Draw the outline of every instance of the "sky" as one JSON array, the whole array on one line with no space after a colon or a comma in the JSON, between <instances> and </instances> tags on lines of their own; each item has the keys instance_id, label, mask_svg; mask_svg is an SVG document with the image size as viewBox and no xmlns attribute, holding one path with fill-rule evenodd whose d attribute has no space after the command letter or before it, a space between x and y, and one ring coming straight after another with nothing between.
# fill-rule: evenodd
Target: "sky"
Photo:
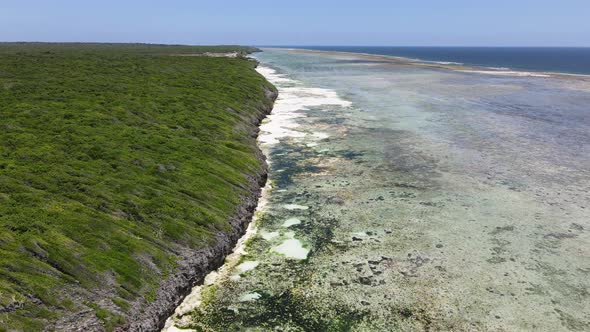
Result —
<instances>
[{"instance_id":1,"label":"sky","mask_svg":"<svg viewBox=\"0 0 590 332\"><path fill-rule=\"evenodd\" d=\"M590 0L356 0L292 0L212 0L158 0L0 0L0 41L105 42L136 42L182 44L292 45L471 46L579 46L590 47Z\"/></svg>"}]
</instances>

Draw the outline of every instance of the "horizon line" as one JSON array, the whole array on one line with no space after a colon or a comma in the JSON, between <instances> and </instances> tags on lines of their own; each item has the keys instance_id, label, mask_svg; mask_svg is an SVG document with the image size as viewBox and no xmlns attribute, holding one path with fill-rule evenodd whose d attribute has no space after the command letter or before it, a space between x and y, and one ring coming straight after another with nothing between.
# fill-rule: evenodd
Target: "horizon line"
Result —
<instances>
[{"instance_id":1,"label":"horizon line","mask_svg":"<svg viewBox=\"0 0 590 332\"><path fill-rule=\"evenodd\" d=\"M370 45L356 44L337 44L339 45L331 44L261 44L237 43L176 43L150 42L134 41L31 41L19 40L17 41L0 41L0 44L16 43L27 44L25 43L38 44L132 44L155 45L180 46L245 46L265 48L270 48L274 47L283 48L290 47L294 48L307 47L408 47L425 48L429 47L440 48L590 48L590 46L554 45L529 45L525 46L521 45L435 45L406 45L384 44L374 44Z\"/></svg>"}]
</instances>

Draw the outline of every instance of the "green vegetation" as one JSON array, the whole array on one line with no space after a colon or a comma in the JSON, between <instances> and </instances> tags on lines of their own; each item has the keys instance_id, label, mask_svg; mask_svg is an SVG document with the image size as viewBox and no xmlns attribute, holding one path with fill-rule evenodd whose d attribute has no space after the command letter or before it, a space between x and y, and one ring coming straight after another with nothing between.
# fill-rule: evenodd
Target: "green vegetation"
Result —
<instances>
[{"instance_id":1,"label":"green vegetation","mask_svg":"<svg viewBox=\"0 0 590 332\"><path fill-rule=\"evenodd\" d=\"M67 313L91 308L108 330L125 323L124 314L130 310L130 301L153 300L159 283L173 272L180 248L199 248L210 244L215 231L228 229L228 218L234 214L242 196L248 192L248 177L262 170L262 162L256 158L255 140L250 134L255 122L269 102L264 93L273 87L254 71L255 62L242 58L223 58L196 56L170 56L184 53L223 52L250 52L256 49L227 46L202 47L126 44L0 44L0 330L38 330Z\"/></svg>"},{"instance_id":2,"label":"green vegetation","mask_svg":"<svg viewBox=\"0 0 590 332\"><path fill-rule=\"evenodd\" d=\"M32 56L53 53L58 53L62 55L84 54L89 55L109 55L113 56L130 55L151 55L153 56L175 54L193 54L216 53L231 53L235 52L245 54L259 51L259 49L254 47L231 45L209 46L166 45L154 44L137 44L83 43L20 43L16 42L8 43L4 43L0 42L0 54L6 55L27 54Z\"/></svg>"},{"instance_id":3,"label":"green vegetation","mask_svg":"<svg viewBox=\"0 0 590 332\"><path fill-rule=\"evenodd\" d=\"M368 317L368 311L364 311L351 309L344 305L335 303L331 305L329 315L309 297L296 290L290 290L271 295L261 290L256 291L262 296L254 302L249 302L235 310L231 310L236 307L225 302L216 302L213 297L220 296L225 299L232 295L226 294L217 295L216 291L223 292L227 291L212 287L206 288L202 298L204 305L191 312L192 323L187 324L188 328L199 332L210 331L237 331L260 328L266 331L276 330L281 331L316 331L337 332L352 331L354 327Z\"/></svg>"}]
</instances>

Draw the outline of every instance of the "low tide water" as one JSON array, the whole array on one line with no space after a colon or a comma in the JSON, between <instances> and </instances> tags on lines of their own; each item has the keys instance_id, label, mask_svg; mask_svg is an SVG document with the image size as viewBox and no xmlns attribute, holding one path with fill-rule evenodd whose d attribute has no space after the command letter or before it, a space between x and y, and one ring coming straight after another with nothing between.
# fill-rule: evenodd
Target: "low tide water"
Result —
<instances>
[{"instance_id":1,"label":"low tide water","mask_svg":"<svg viewBox=\"0 0 590 332\"><path fill-rule=\"evenodd\" d=\"M384 61L361 55L268 49L256 56L262 64L259 71L278 87L280 94L272 114L263 124L259 141L271 164L270 181L252 233L244 244L244 250L225 275L201 288L198 303L175 318L178 326L195 330L310 331L401 331L442 330L465 331L590 331L590 108L590 83L587 78L493 75Z\"/></svg>"},{"instance_id":2,"label":"low tide water","mask_svg":"<svg viewBox=\"0 0 590 332\"><path fill-rule=\"evenodd\" d=\"M363 46L309 46L300 48L327 51L349 52L402 57L426 62L444 64L456 64L487 67L496 69L577 74L590 75L590 47L385 47L375 46L371 47Z\"/></svg>"}]
</instances>

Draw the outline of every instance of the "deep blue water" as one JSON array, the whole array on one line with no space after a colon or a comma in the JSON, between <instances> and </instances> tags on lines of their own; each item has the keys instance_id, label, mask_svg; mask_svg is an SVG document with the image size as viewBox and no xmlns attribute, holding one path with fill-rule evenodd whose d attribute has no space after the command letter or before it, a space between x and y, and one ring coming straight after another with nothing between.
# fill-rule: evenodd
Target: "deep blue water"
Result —
<instances>
[{"instance_id":1,"label":"deep blue water","mask_svg":"<svg viewBox=\"0 0 590 332\"><path fill-rule=\"evenodd\" d=\"M406 57L425 61L446 62L453 62L468 65L499 68L504 68L516 70L582 74L590 74L590 48L513 47L371 47L349 46L296 46L295 48L300 48L330 51L337 51Z\"/></svg>"}]
</instances>

